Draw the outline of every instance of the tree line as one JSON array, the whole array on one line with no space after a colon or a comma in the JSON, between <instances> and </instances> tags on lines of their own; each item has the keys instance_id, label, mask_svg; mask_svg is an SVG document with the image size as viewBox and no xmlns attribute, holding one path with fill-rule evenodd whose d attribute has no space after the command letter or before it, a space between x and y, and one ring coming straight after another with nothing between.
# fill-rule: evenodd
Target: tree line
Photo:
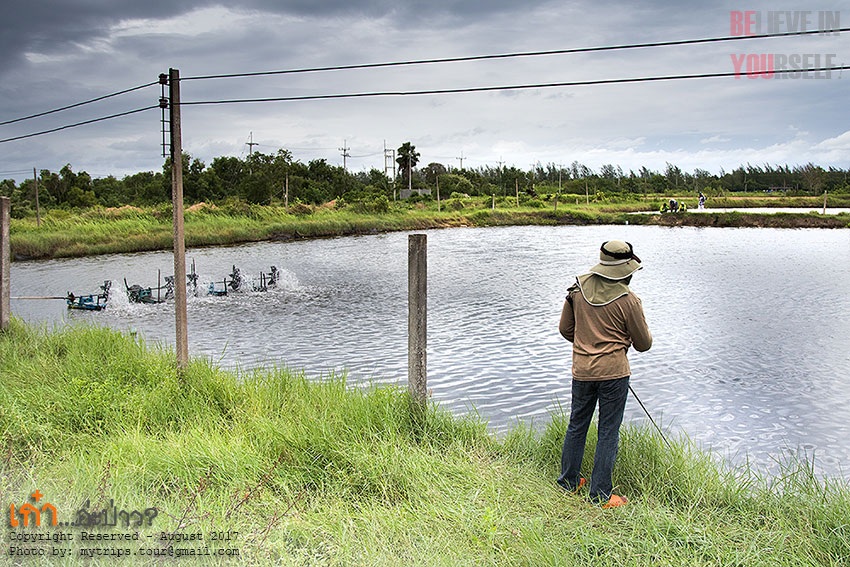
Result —
<instances>
[{"instance_id":1,"label":"tree line","mask_svg":"<svg viewBox=\"0 0 850 567\"><path fill-rule=\"evenodd\" d=\"M409 141L397 150L397 176L375 169L365 172L351 172L318 159L303 163L293 159L291 152L283 148L272 154L254 152L243 158L226 156L214 158L209 165L187 153L182 156L184 199L187 203L212 202L236 199L255 204L297 203L320 204L335 200L351 203L386 203L397 198L400 188L429 189L434 199L437 187L444 198L452 194L477 195L512 195L517 191L524 193L568 193L697 194L717 195L729 192L783 192L790 195L817 195L825 192L850 193L846 170L831 167L826 169L811 163L797 166L742 165L731 171L714 174L702 169L686 172L669 162L664 171L654 171L645 167L625 173L619 165L605 164L596 171L574 160L569 166L536 164L528 170L490 166L456 169L434 162L418 168L420 155ZM152 205L171 201L171 164L168 158L159 172L141 172L119 178L111 176L93 179L86 171L74 172L70 163L56 172L42 169L38 176L39 206L43 208L85 208L97 206ZM28 179L18 184L8 178L0 183L0 195L11 197L14 216L25 216L35 211L36 180Z\"/></svg>"}]
</instances>

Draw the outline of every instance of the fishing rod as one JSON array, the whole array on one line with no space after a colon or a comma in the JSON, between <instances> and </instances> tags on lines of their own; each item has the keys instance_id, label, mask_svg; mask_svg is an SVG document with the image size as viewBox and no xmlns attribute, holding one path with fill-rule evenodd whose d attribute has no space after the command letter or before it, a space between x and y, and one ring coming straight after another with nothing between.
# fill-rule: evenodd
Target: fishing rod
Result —
<instances>
[{"instance_id":1,"label":"fishing rod","mask_svg":"<svg viewBox=\"0 0 850 567\"><path fill-rule=\"evenodd\" d=\"M63 300L68 298L68 296L13 296L9 299L20 300Z\"/></svg>"},{"instance_id":2,"label":"fishing rod","mask_svg":"<svg viewBox=\"0 0 850 567\"><path fill-rule=\"evenodd\" d=\"M651 415L630 384L629 385L629 389L634 397L637 401L651 422L655 427L658 431L664 441L671 450L673 448L661 429L655 421Z\"/></svg>"}]
</instances>

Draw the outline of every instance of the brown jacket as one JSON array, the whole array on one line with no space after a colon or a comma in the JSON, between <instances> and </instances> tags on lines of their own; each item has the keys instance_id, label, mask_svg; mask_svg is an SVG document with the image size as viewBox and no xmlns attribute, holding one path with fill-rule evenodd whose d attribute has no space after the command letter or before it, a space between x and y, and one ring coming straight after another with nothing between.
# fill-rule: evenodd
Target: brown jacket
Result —
<instances>
[{"instance_id":1,"label":"brown jacket","mask_svg":"<svg viewBox=\"0 0 850 567\"><path fill-rule=\"evenodd\" d=\"M585 298L579 286L572 286L564 305L559 326L560 334L573 344L573 357L572 374L576 380L587 381L615 379L631 376L627 353L630 346L641 352L649 350L652 344L652 337L645 320L641 300L624 285L625 294L603 305L592 305Z\"/></svg>"}]
</instances>

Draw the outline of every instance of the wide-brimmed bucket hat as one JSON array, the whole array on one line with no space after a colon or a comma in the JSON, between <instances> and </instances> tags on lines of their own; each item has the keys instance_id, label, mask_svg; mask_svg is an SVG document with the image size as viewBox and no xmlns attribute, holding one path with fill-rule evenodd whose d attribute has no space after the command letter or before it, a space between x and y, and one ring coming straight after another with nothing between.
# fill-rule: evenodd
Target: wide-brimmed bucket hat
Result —
<instances>
[{"instance_id":1,"label":"wide-brimmed bucket hat","mask_svg":"<svg viewBox=\"0 0 850 567\"><path fill-rule=\"evenodd\" d=\"M600 249L600 262L589 270L590 273L599 275L605 278L613 280L621 280L626 278L638 270L642 268L641 261L634 253L632 244L619 240L611 240L603 243Z\"/></svg>"}]
</instances>

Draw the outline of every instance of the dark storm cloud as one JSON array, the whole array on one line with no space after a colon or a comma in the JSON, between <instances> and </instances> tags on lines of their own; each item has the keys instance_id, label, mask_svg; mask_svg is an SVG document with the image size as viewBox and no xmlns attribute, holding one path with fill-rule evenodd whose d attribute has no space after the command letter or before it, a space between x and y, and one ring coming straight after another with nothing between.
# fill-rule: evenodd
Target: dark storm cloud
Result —
<instances>
[{"instance_id":1,"label":"dark storm cloud","mask_svg":"<svg viewBox=\"0 0 850 567\"><path fill-rule=\"evenodd\" d=\"M366 0L362 1L340 0L291 0L282 2L269 0L248 0L235 4L201 0L177 2L163 0L131 1L91 0L81 2L43 1L36 0L28 2L17 1L3 4L0 12L0 74L21 62L26 52L60 53L76 43L95 40L105 35L111 26L123 20L137 18L166 19L204 7L222 6L239 11L253 11L313 18L349 16L378 17L390 17L402 27L433 19L466 21L478 14L493 14L508 10L527 9L542 2L525 2L519 8L513 0L495 0L484 3L455 0L402 2L387 0Z\"/></svg>"},{"instance_id":2,"label":"dark storm cloud","mask_svg":"<svg viewBox=\"0 0 850 567\"><path fill-rule=\"evenodd\" d=\"M79 2L45 2L36 0L28 2L17 1L4 4L0 12L0 72L5 72L22 61L23 55L28 52L58 53L64 50L71 44L100 37L108 26L125 18L142 17L168 17L179 13L184 9L178 4L161 0L153 0L145 2L113 2L106 0Z\"/></svg>"},{"instance_id":3,"label":"dark storm cloud","mask_svg":"<svg viewBox=\"0 0 850 567\"><path fill-rule=\"evenodd\" d=\"M400 22L415 22L435 17L450 17L465 19L481 15L491 15L506 11L528 10L546 2L542 0L527 1L519 3L514 0L490 0L486 2L472 2L468 0L370 0L354 1L336 0L328 1L302 0L279 2L271 0L250 0L239 4L244 8L251 8L272 13L289 14L312 17L359 14L372 17L390 15L395 17Z\"/></svg>"}]
</instances>

